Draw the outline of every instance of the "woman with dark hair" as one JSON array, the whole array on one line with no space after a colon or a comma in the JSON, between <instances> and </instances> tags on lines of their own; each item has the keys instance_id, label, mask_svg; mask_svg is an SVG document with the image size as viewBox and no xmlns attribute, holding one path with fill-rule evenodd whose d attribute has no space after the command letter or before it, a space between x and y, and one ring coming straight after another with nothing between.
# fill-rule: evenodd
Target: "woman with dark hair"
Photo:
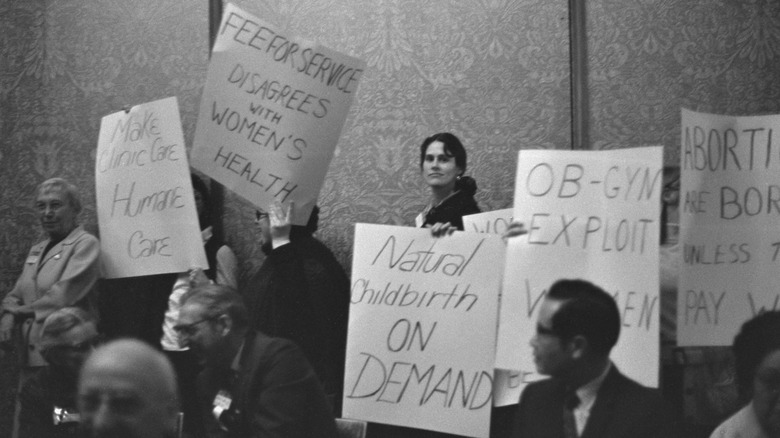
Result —
<instances>
[{"instance_id":1,"label":"woman with dark hair","mask_svg":"<svg viewBox=\"0 0 780 438\"><path fill-rule=\"evenodd\" d=\"M724 422L712 433L711 438L737 438L741 437L760 438L779 437L780 431L780 311L769 311L761 314L743 324L741 330L734 340L733 351L740 399L748 404Z\"/></svg>"},{"instance_id":2,"label":"woman with dark hair","mask_svg":"<svg viewBox=\"0 0 780 438\"><path fill-rule=\"evenodd\" d=\"M475 179L464 175L467 162L467 154L461 142L455 135L446 132L436 134L425 139L420 148L420 164L421 174L431 190L431 198L423 211L416 219L416 227L431 227L434 235L448 234L455 230L464 230L462 216L481 212L474 198L477 188Z\"/></svg>"}]
</instances>

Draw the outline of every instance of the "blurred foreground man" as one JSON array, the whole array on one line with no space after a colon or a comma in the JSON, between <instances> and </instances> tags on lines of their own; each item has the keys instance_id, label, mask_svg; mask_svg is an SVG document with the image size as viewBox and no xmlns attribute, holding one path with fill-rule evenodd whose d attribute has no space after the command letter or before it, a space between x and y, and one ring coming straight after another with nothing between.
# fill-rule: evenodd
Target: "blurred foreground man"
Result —
<instances>
[{"instance_id":1,"label":"blurred foreground man","mask_svg":"<svg viewBox=\"0 0 780 438\"><path fill-rule=\"evenodd\" d=\"M552 378L530 384L523 391L515 419L513 437L524 438L615 438L678 437L677 425L657 390L644 387L623 375L609 359L610 350L617 343L621 325L619 310L613 298L599 287L582 280L560 280L552 285L540 308L536 334L531 341L537 371Z\"/></svg>"},{"instance_id":2,"label":"blurred foreground man","mask_svg":"<svg viewBox=\"0 0 780 438\"><path fill-rule=\"evenodd\" d=\"M175 327L182 339L203 362L204 368L198 379L198 386L207 432L210 437L232 437L337 438L334 418L318 378L302 351L293 342L279 338L272 338L250 329L247 310L240 295L230 287L213 284L193 288L182 297L178 323Z\"/></svg>"},{"instance_id":3,"label":"blurred foreground man","mask_svg":"<svg viewBox=\"0 0 780 438\"><path fill-rule=\"evenodd\" d=\"M78 389L78 404L81 416L82 436L92 438L168 438L176 436L178 408L176 381L173 369L164 354L140 340L121 339L107 344L97 349L87 360L81 372Z\"/></svg>"}]
</instances>

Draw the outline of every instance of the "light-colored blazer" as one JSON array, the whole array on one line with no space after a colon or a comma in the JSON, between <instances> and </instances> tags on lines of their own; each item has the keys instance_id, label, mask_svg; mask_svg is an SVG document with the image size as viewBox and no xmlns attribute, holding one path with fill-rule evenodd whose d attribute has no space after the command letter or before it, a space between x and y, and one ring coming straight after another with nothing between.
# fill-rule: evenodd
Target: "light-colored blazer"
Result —
<instances>
[{"instance_id":1,"label":"light-colored blazer","mask_svg":"<svg viewBox=\"0 0 780 438\"><path fill-rule=\"evenodd\" d=\"M35 314L33 318L27 318L21 323L22 343L21 366L43 366L48 365L38 351L42 325L47 316L58 309L68 306L79 306L91 311L96 311L96 296L92 292L99 276L99 242L96 237L86 232L79 226L60 242L53 246L42 259L43 252L49 243L48 239L33 246L24 264L23 270L14 287L2 301L3 308L6 304L29 305Z\"/></svg>"}]
</instances>

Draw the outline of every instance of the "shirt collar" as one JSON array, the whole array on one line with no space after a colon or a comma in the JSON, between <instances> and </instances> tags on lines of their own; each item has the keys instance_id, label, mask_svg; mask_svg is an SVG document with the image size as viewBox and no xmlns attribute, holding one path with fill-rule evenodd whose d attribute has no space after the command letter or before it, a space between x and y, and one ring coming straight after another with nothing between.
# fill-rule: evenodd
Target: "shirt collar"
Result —
<instances>
[{"instance_id":1,"label":"shirt collar","mask_svg":"<svg viewBox=\"0 0 780 438\"><path fill-rule=\"evenodd\" d=\"M237 351L236 355L235 355L231 364L231 370L236 372L240 371L240 361L243 350L246 340L244 339L241 343L238 350Z\"/></svg>"},{"instance_id":2,"label":"shirt collar","mask_svg":"<svg viewBox=\"0 0 780 438\"><path fill-rule=\"evenodd\" d=\"M580 401L578 408L586 410L590 410L595 400L599 390L612 366L611 362L608 363L603 372L599 376L577 389L576 393Z\"/></svg>"}]
</instances>

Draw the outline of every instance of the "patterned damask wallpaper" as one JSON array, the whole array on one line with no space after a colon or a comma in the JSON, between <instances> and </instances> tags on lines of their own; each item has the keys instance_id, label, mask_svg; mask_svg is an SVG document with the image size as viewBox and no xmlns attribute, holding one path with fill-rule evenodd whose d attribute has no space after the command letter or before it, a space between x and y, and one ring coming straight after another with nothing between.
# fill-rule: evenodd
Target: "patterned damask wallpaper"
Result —
<instances>
[{"instance_id":1,"label":"patterned damask wallpaper","mask_svg":"<svg viewBox=\"0 0 780 438\"><path fill-rule=\"evenodd\" d=\"M637 145L665 145L665 164L679 166L680 122L680 108L684 107L698 111L739 115L780 113L780 2L775 0L587 0L587 15L591 140L594 149L609 149Z\"/></svg>"},{"instance_id":2,"label":"patterned damask wallpaper","mask_svg":"<svg viewBox=\"0 0 780 438\"><path fill-rule=\"evenodd\" d=\"M469 152L469 172L479 183L478 201L484 210L510 207L516 154L520 148L568 148L570 143L568 13L566 0L255 0L236 3L276 25L367 61L368 66L321 194L321 238L348 267L354 222L410 224L428 198L418 170L418 145L426 135L448 129L461 137ZM86 206L81 221L95 230L94 155L100 118L125 106L174 95L178 97L187 144L191 143L208 57L208 1L142 0L0 0L0 295L14 283L30 245L42 237L31 202L37 183L58 174L81 187ZM652 144L665 144L667 165L677 162L679 111L681 104L698 110L740 113L775 112L780 108L780 19L776 0L588 0L591 139L596 149ZM226 192L224 222L227 242L237 251L245 279L263 260L255 241L251 205ZM7 431L13 388L13 360L0 358L0 437Z\"/></svg>"}]
</instances>

